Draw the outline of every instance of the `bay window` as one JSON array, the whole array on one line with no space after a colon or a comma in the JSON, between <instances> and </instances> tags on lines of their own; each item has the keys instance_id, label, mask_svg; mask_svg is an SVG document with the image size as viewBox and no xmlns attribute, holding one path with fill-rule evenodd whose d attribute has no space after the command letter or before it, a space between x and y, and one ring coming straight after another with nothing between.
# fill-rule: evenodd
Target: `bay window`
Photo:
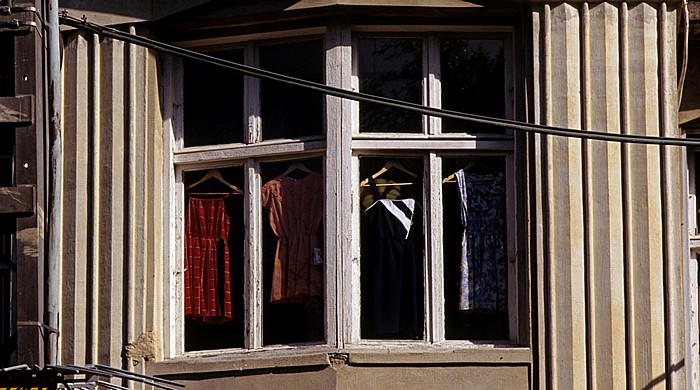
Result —
<instances>
[{"instance_id":1,"label":"bay window","mask_svg":"<svg viewBox=\"0 0 700 390\"><path fill-rule=\"evenodd\" d=\"M176 120L173 162L177 203L173 217L183 235L174 238L175 262L182 264L182 294L173 294L183 311L169 317L181 326L183 337L179 353L212 349L253 350L320 347L345 348L396 343L423 345L450 343L522 343L518 294L523 294L522 271L516 256L516 202L513 135L502 128L424 116L420 113L363 102L347 101L329 108L329 98L314 90L244 76L186 59L172 71L182 75L182 89L173 93ZM319 83L346 78L356 91L438 108L509 119L514 116L512 41L510 28L492 28L488 34L472 29L434 32L422 27L402 28L401 34L375 27L344 27L350 55L329 61L327 56L339 43L324 36L326 29L297 37L288 31L284 40L255 39L197 48L214 56ZM339 234L350 236L351 247L327 249ZM329 219L350 218L352 228L347 232ZM330 202L338 206L336 213L328 213ZM346 147L326 152L331 144ZM342 189L348 182L353 189L347 194Z\"/></svg>"}]
</instances>

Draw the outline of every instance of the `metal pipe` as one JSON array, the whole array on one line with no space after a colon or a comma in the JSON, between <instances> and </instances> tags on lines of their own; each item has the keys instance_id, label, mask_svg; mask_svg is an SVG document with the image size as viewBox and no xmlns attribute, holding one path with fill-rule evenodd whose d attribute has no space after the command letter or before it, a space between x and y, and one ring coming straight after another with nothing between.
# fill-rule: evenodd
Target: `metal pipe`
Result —
<instances>
[{"instance_id":1,"label":"metal pipe","mask_svg":"<svg viewBox=\"0 0 700 390\"><path fill-rule=\"evenodd\" d=\"M60 283L61 255L62 247L61 242L62 220L61 210L62 190L62 155L61 94L61 67L60 36L58 6L58 0L49 0L44 3L47 45L47 74L50 151L50 180L51 184L49 195L50 200L49 209L47 272L47 305L48 325L54 329L59 329L59 305ZM47 345L47 363L53 365L58 364L58 333L51 332L48 336Z\"/></svg>"}]
</instances>

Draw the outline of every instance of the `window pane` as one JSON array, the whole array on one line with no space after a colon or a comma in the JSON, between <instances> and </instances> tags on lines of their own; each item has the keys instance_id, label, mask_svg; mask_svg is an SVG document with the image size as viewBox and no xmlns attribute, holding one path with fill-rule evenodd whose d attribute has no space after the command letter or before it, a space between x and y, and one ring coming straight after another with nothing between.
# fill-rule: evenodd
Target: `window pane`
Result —
<instances>
[{"instance_id":1,"label":"window pane","mask_svg":"<svg viewBox=\"0 0 700 390\"><path fill-rule=\"evenodd\" d=\"M263 245L263 290L263 341L265 345L324 340L324 245L322 225L324 208L324 193L321 158L292 162L262 164Z\"/></svg>"},{"instance_id":2,"label":"window pane","mask_svg":"<svg viewBox=\"0 0 700 390\"><path fill-rule=\"evenodd\" d=\"M498 118L505 118L504 61L504 45L502 40L482 40L448 39L440 42L441 56L441 78L442 108L449 110ZM489 132L504 133L503 128L460 121L451 119L442 119L442 132L457 132L480 133Z\"/></svg>"},{"instance_id":3,"label":"window pane","mask_svg":"<svg viewBox=\"0 0 700 390\"><path fill-rule=\"evenodd\" d=\"M422 41L418 39L394 39L360 38L357 45L358 53L358 72L360 84L360 91L364 93L418 104L422 104ZM360 132L395 132L418 133L422 132L421 114L376 104L360 102Z\"/></svg>"},{"instance_id":4,"label":"window pane","mask_svg":"<svg viewBox=\"0 0 700 390\"><path fill-rule=\"evenodd\" d=\"M309 89L267 80L261 80L261 89L262 135L263 139L288 138L323 134L323 104L324 98L321 93ZM267 70L302 79L324 84L323 71L325 64L322 40L289 44L262 46L259 51L260 68Z\"/></svg>"},{"instance_id":5,"label":"window pane","mask_svg":"<svg viewBox=\"0 0 700 390\"><path fill-rule=\"evenodd\" d=\"M185 230L185 351L243 347L244 325L243 282L244 238L243 196L234 189L210 174L218 172L225 181L239 189L243 188L244 176L241 166L213 171L185 172L184 182L187 193L185 208L186 221Z\"/></svg>"},{"instance_id":6,"label":"window pane","mask_svg":"<svg viewBox=\"0 0 700 390\"><path fill-rule=\"evenodd\" d=\"M183 99L184 121L184 146L197 146L243 142L244 118L244 97L243 76L235 71L191 59L184 59L183 63L184 71ZM212 56L231 61L240 63L244 60L242 50L233 50L220 52L206 53Z\"/></svg>"},{"instance_id":7,"label":"window pane","mask_svg":"<svg viewBox=\"0 0 700 390\"><path fill-rule=\"evenodd\" d=\"M443 210L445 310L445 330L447 339L494 340L508 340L508 299L506 227L506 197L504 159L496 157L466 159L444 159L443 168L444 173L454 172L454 176L443 185Z\"/></svg>"},{"instance_id":8,"label":"window pane","mask_svg":"<svg viewBox=\"0 0 700 390\"><path fill-rule=\"evenodd\" d=\"M423 253L422 158L390 159L389 158L360 158L361 177L370 178L387 167L387 170L373 179L375 185L370 181L361 183L361 207L363 211L361 218L361 337L367 339L423 339L423 319Z\"/></svg>"}]
</instances>

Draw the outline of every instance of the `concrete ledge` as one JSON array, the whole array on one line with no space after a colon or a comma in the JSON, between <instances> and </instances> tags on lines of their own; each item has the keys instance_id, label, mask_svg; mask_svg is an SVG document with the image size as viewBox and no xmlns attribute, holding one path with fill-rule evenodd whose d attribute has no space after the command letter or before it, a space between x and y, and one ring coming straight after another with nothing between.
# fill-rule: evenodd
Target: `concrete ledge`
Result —
<instances>
[{"instance_id":1,"label":"concrete ledge","mask_svg":"<svg viewBox=\"0 0 700 390\"><path fill-rule=\"evenodd\" d=\"M413 351L409 352L395 352L391 351L375 352L368 351L364 352L349 352L349 364L376 365L386 365L405 364L409 365L442 364L527 364L532 362L532 354L530 348L471 348L469 349L458 349L430 352Z\"/></svg>"},{"instance_id":2,"label":"concrete ledge","mask_svg":"<svg viewBox=\"0 0 700 390\"><path fill-rule=\"evenodd\" d=\"M311 351L302 352L294 349L239 352L235 351L209 351L205 353L192 353L176 358L158 362L147 362L147 375L167 376L196 373L202 373L263 370L271 371L278 369L325 367L337 364L358 365L382 365L386 366L399 365L415 366L428 365L524 365L532 363L532 353L530 348L516 347L472 346L468 348L455 348L433 347L409 350L405 348L379 347L373 348L361 346L356 348L341 349L321 348Z\"/></svg>"},{"instance_id":3,"label":"concrete ledge","mask_svg":"<svg viewBox=\"0 0 700 390\"><path fill-rule=\"evenodd\" d=\"M196 372L201 373L212 372L260 370L268 370L282 368L320 366L330 366L328 355L332 350L327 352L301 352L283 351L223 352L210 356L198 356L198 354L187 354L181 357L158 362L147 362L147 369L148 375L172 375Z\"/></svg>"}]
</instances>

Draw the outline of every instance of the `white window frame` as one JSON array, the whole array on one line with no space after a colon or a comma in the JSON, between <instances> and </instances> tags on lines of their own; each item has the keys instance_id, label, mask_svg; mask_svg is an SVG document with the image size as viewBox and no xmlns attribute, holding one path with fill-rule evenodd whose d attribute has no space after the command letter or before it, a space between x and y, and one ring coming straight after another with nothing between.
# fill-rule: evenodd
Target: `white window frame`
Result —
<instances>
[{"instance_id":1,"label":"white window frame","mask_svg":"<svg viewBox=\"0 0 700 390\"><path fill-rule=\"evenodd\" d=\"M518 296L525 286L520 286L517 256L517 218L516 213L514 144L512 130L502 135L480 137L462 133L441 133L441 118L423 116L423 133L361 133L359 127L359 102L352 102L348 114L352 119L351 163L352 235L352 261L346 273L344 290L352 292L344 296L344 301L352 303L344 306L346 322L344 326L349 332L343 335L346 346L369 347L418 347L429 348L436 346L472 347L476 346L493 347L497 341L465 340L446 340L445 335L445 323L442 242L442 157L501 156L505 158L506 176L508 287L509 342L515 347L525 341L519 339L521 324ZM400 156L423 157L425 215L424 220L425 253L424 266L424 339L415 341L361 339L360 278L360 220L361 214L359 164L360 156ZM372 26L354 26L353 31L353 53L357 52L357 37L370 37L423 38L423 105L440 109L439 50L440 33L471 38L474 33L476 38L502 39L504 43L506 118L513 119L515 110L513 27L464 27L452 28L445 26L395 26L391 28ZM359 91L357 55L353 57L352 88Z\"/></svg>"},{"instance_id":2,"label":"white window frame","mask_svg":"<svg viewBox=\"0 0 700 390\"><path fill-rule=\"evenodd\" d=\"M517 295L526 292L526 286L519 285L519 273L516 249L517 240L514 141L511 133L486 138L457 133L439 134L440 118L424 119L423 134L383 134L358 132L359 102L326 95L324 135L290 139L261 140L259 80L245 76L245 111L249 124L242 144L183 147L182 67L179 59L166 58L164 62L164 119L166 185L170 190L167 199L171 218L165 229L169 238L165 255L169 262L169 272L165 275L163 357L202 356L223 351L184 351L184 198L183 173L189 170L210 169L241 165L245 172L246 213L245 286L246 324L245 349L228 349L226 353L268 353L275 350L328 351L343 349L405 346L432 349L441 345L472 348L476 345L491 345L476 341L445 340L442 295L442 267L440 251L442 166L441 157L488 155L504 156L506 163L508 236L510 341L515 348L527 341L518 339L523 327ZM426 233L426 249L430 254L424 270L426 339L422 341L396 341L364 340L360 338L359 273L359 155L383 155L397 148L407 155L424 157L424 199L432 201L425 209L426 217L433 225ZM261 191L260 162L285 161L322 156L325 191L324 227L325 235L325 343L312 345L265 346L262 340L262 316ZM512 86L514 81L513 28L508 26L407 26L377 27L334 24L330 26L176 43L181 46L207 50L243 46L246 65L257 65L256 41L284 37L292 42L322 38L325 46L325 81L331 86L358 91L358 81L353 55L353 38L357 33L386 34L407 33L428 34L427 53L435 59L438 33L463 33L496 34L505 40L506 64L506 85ZM424 84L439 87L433 60L424 65ZM439 108L439 88L424 88L424 104ZM506 87L506 116L514 118L515 102L513 88Z\"/></svg>"},{"instance_id":3,"label":"white window frame","mask_svg":"<svg viewBox=\"0 0 700 390\"><path fill-rule=\"evenodd\" d=\"M263 294L262 222L261 179L260 170L261 164L283 161L291 161L310 158L325 158L325 125L323 135L306 136L293 139L262 140L262 125L260 99L260 79L244 76L244 114L247 119L247 126L244 130L244 142L231 144L184 147L183 119L182 90L183 68L180 60L171 58L166 61L166 76L172 89L165 91L166 108L165 117L170 119L165 124L172 137L167 137L171 148L166 155L166 159L171 162L168 174L171 188L170 213L173 217L170 226L169 257L170 261L169 294L166 305L169 332L175 336L165 340L164 357L169 358L185 355L207 355L212 351L185 351L184 312L184 271L183 267L184 247L185 194L183 181L184 171L203 170L239 166L243 166L245 181L242 190L247 198L244 205L245 224L247 231L244 242L244 299L245 313L244 348L231 348L230 351L247 352L279 349L281 346L263 344L262 298ZM258 48L263 45L299 42L320 39L326 45L325 35L318 35L326 29L304 29L251 36L247 39L266 39L243 42L237 39L208 45L204 50L243 49L246 65L257 66ZM324 294L324 310L329 314L335 312L335 301L333 280L326 275L326 290ZM326 326L326 340L336 339L334 327ZM327 348L327 343L312 343L314 348ZM306 348L292 344L287 348ZM326 274L334 268L326 266ZM326 262L331 263L330 257L326 254Z\"/></svg>"}]
</instances>

